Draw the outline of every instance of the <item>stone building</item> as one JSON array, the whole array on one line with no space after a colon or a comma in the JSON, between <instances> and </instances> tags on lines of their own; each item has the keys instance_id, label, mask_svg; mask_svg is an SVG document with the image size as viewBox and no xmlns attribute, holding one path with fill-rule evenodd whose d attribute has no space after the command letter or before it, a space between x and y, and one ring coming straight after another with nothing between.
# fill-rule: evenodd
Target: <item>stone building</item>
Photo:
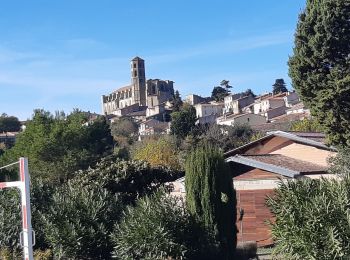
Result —
<instances>
[{"instance_id":1,"label":"stone building","mask_svg":"<svg viewBox=\"0 0 350 260\"><path fill-rule=\"evenodd\" d=\"M102 108L103 114L108 115L112 114L120 116L146 109L164 105L166 101L172 98L174 94L173 81L156 79L150 79L146 81L144 60L138 57L131 60L131 84L117 89L108 95L102 95Z\"/></svg>"}]
</instances>

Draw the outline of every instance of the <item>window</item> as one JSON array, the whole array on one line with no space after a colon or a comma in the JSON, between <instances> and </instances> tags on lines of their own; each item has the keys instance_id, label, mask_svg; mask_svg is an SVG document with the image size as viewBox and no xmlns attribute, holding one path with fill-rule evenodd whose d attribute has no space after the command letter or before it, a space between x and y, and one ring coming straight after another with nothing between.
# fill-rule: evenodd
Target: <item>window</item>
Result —
<instances>
[{"instance_id":1,"label":"window","mask_svg":"<svg viewBox=\"0 0 350 260\"><path fill-rule=\"evenodd\" d=\"M133 67L136 68L136 63L135 64L134 62Z\"/></svg>"},{"instance_id":2,"label":"window","mask_svg":"<svg viewBox=\"0 0 350 260\"><path fill-rule=\"evenodd\" d=\"M134 77L137 77L137 71L134 71Z\"/></svg>"},{"instance_id":3,"label":"window","mask_svg":"<svg viewBox=\"0 0 350 260\"><path fill-rule=\"evenodd\" d=\"M251 121L250 120L250 118L247 118L247 122Z\"/></svg>"}]
</instances>

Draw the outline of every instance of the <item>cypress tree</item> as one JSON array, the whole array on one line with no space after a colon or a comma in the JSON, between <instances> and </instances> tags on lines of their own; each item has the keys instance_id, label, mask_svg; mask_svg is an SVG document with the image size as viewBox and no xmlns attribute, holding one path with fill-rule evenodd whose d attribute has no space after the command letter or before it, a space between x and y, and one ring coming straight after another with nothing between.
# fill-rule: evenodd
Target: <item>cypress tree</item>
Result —
<instances>
[{"instance_id":1,"label":"cypress tree","mask_svg":"<svg viewBox=\"0 0 350 260\"><path fill-rule=\"evenodd\" d=\"M295 36L295 43L294 52L289 61L289 74L292 80L292 85L296 89L302 100L310 109L312 114L324 128L330 142L334 144L346 145L350 145L350 22L350 0L307 0L306 7L304 11L300 14Z\"/></svg>"},{"instance_id":2,"label":"cypress tree","mask_svg":"<svg viewBox=\"0 0 350 260\"><path fill-rule=\"evenodd\" d=\"M199 222L203 224L206 229L219 243L220 251L223 259L231 259L234 254L236 243L236 235L237 231L235 223L236 221L236 198L232 178L227 165L224 160L222 154L218 149L206 144L191 152L186 161L186 178L185 182L186 190L186 202L189 211Z\"/></svg>"}]
</instances>

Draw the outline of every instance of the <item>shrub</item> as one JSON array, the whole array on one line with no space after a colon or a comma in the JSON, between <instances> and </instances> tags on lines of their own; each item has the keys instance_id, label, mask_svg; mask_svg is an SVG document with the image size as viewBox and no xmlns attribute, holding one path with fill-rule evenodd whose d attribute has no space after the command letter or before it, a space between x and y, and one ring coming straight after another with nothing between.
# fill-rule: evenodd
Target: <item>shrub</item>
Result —
<instances>
[{"instance_id":1,"label":"shrub","mask_svg":"<svg viewBox=\"0 0 350 260\"><path fill-rule=\"evenodd\" d=\"M115 245L113 253L115 258L122 259L206 259L205 254L210 246L210 242L208 238L201 228L187 212L181 199L169 196L163 190L150 196L140 199L135 207L128 207L124 213L122 221L115 226L115 232L111 235Z\"/></svg>"},{"instance_id":2,"label":"shrub","mask_svg":"<svg viewBox=\"0 0 350 260\"><path fill-rule=\"evenodd\" d=\"M150 194L157 190L163 184L174 180L184 175L183 173L178 171L173 171L163 167L151 167L147 162L141 161L125 161L112 156L110 156L103 159L93 168L78 172L76 177L71 181L85 185L93 185L104 188L123 199L124 203L127 204L134 203L137 198Z\"/></svg>"},{"instance_id":3,"label":"shrub","mask_svg":"<svg viewBox=\"0 0 350 260\"><path fill-rule=\"evenodd\" d=\"M274 255L282 254L287 259L344 259L350 256L350 245L348 242L350 238L350 180L348 176L344 176L341 180L315 180L309 179L284 182L280 183L274 197L270 197L267 202L272 212L276 217L276 222L271 224L272 228L272 234L276 244Z\"/></svg>"},{"instance_id":4,"label":"shrub","mask_svg":"<svg viewBox=\"0 0 350 260\"><path fill-rule=\"evenodd\" d=\"M2 249L2 254L11 255L17 252L21 252L21 248L19 244L19 235L21 231L21 212L20 197L20 193L17 189L1 190L0 188L0 249Z\"/></svg>"},{"instance_id":5,"label":"shrub","mask_svg":"<svg viewBox=\"0 0 350 260\"><path fill-rule=\"evenodd\" d=\"M142 160L147 162L153 167L167 167L174 170L181 170L182 166L180 162L179 151L175 139L171 137L163 137L156 139L144 140L142 143L135 146L133 153L133 160Z\"/></svg>"},{"instance_id":6,"label":"shrub","mask_svg":"<svg viewBox=\"0 0 350 260\"><path fill-rule=\"evenodd\" d=\"M70 182L68 184L61 187L54 192L52 199L52 204L48 211L43 213L42 220L44 227L45 234L45 238L50 247L56 259L109 259L112 248L109 236L112 230L114 222L118 220L121 209L121 205L115 196L103 188L92 185L80 185Z\"/></svg>"}]
</instances>

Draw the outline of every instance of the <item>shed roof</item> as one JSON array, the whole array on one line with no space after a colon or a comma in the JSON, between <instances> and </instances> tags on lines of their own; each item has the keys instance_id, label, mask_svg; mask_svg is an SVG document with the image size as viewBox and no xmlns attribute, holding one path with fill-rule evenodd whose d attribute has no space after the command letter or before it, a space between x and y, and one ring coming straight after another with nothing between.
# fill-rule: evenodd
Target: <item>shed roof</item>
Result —
<instances>
[{"instance_id":1,"label":"shed roof","mask_svg":"<svg viewBox=\"0 0 350 260\"><path fill-rule=\"evenodd\" d=\"M326 172L327 167L308 162L278 154L266 154L262 155L237 155L227 158L226 161L230 162L230 161L246 165L252 167L276 173L284 176L294 178L306 174L319 173L317 174Z\"/></svg>"},{"instance_id":2,"label":"shed roof","mask_svg":"<svg viewBox=\"0 0 350 260\"><path fill-rule=\"evenodd\" d=\"M320 133L295 132L294 132L272 131L274 132L268 132L266 136L247 144L234 149L225 153L224 156L226 157L233 156L231 155L242 153L242 150L243 151L261 143L262 141L270 139L274 137L280 137L288 139L294 141L294 142L303 144L311 146L330 151L336 151L336 148L328 146L324 143L324 134Z\"/></svg>"}]
</instances>

